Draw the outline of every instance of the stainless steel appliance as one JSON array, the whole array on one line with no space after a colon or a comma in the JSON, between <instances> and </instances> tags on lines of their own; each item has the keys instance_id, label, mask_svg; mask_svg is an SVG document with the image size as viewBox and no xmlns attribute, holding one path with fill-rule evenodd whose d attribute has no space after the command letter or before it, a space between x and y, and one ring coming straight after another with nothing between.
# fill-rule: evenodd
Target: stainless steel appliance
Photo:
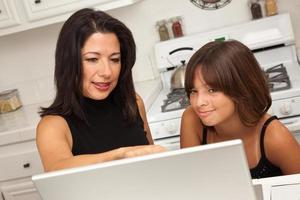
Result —
<instances>
[{"instance_id":1,"label":"stainless steel appliance","mask_svg":"<svg viewBox=\"0 0 300 200\"><path fill-rule=\"evenodd\" d=\"M156 61L163 84L163 88L147 114L153 136L155 143L164 145L168 148L173 149L179 148L180 120L185 107L189 104L185 96L184 90L177 91L177 94L172 93L170 82L172 75L178 66L182 65L182 61L187 63L193 53L207 42L214 40L220 40L235 39L241 41L251 49L263 69L268 73L272 99L272 105L269 111L270 114L277 115L280 119L295 135L300 142L300 67L296 52L295 40L289 14L287 13L248 22L207 32L195 34L155 44ZM175 54L171 53L179 49L191 49L188 51L179 51Z\"/></svg>"}]
</instances>

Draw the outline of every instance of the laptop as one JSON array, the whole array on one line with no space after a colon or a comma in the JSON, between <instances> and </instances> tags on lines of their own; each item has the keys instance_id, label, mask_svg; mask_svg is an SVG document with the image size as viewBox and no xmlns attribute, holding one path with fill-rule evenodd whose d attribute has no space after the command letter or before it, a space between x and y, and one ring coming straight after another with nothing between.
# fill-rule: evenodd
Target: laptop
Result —
<instances>
[{"instance_id":1,"label":"laptop","mask_svg":"<svg viewBox=\"0 0 300 200\"><path fill-rule=\"evenodd\" d=\"M255 195L249 170L245 154L241 140L232 140L224 142L188 148L143 156L101 163L87 166L68 169L45 173L33 176L32 179L43 200L169 200L197 200L201 199L206 200L255 200Z\"/></svg>"}]
</instances>

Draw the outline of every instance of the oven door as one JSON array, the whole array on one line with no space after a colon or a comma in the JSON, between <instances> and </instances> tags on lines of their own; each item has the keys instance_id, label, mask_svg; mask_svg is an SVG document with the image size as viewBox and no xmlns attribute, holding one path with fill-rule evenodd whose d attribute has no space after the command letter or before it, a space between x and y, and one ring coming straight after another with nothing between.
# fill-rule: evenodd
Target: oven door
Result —
<instances>
[{"instance_id":1,"label":"oven door","mask_svg":"<svg viewBox=\"0 0 300 200\"><path fill-rule=\"evenodd\" d=\"M169 150L176 150L180 149L180 136L176 135L178 136L176 136L165 138L158 139L154 140L154 143L158 145L160 145L168 149Z\"/></svg>"},{"instance_id":2,"label":"oven door","mask_svg":"<svg viewBox=\"0 0 300 200\"><path fill-rule=\"evenodd\" d=\"M285 119L280 119L281 122L288 128L290 132L292 132L299 143L300 143L300 116L296 117L293 117Z\"/></svg>"}]
</instances>

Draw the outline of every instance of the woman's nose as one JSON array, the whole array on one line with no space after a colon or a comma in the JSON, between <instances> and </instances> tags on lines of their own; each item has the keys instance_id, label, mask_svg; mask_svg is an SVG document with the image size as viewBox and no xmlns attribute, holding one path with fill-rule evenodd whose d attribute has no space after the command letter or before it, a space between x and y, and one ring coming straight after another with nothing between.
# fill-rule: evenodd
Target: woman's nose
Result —
<instances>
[{"instance_id":1,"label":"woman's nose","mask_svg":"<svg viewBox=\"0 0 300 200\"><path fill-rule=\"evenodd\" d=\"M108 61L102 61L99 63L98 70L98 75L101 76L105 77L106 78L111 76L112 72L111 67Z\"/></svg>"}]
</instances>

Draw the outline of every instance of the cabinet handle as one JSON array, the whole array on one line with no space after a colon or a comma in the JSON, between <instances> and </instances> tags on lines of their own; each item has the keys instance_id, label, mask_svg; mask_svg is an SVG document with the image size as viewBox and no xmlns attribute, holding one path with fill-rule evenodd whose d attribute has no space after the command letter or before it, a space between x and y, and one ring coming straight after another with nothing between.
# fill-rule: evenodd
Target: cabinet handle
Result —
<instances>
[{"instance_id":1,"label":"cabinet handle","mask_svg":"<svg viewBox=\"0 0 300 200\"><path fill-rule=\"evenodd\" d=\"M24 164L23 165L24 168L29 168L30 167L30 163L26 163Z\"/></svg>"},{"instance_id":2,"label":"cabinet handle","mask_svg":"<svg viewBox=\"0 0 300 200\"><path fill-rule=\"evenodd\" d=\"M33 3L37 4L41 3L41 0L35 0L35 2Z\"/></svg>"}]
</instances>

